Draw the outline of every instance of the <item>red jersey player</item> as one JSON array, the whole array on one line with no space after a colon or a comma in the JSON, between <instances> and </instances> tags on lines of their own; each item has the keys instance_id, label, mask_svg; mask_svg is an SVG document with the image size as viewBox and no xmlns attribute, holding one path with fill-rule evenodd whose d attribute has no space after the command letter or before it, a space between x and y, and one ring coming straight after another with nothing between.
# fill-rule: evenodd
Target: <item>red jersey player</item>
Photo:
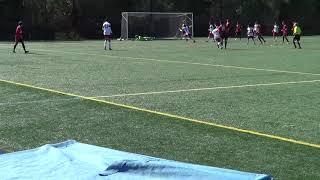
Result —
<instances>
[{"instance_id":1,"label":"red jersey player","mask_svg":"<svg viewBox=\"0 0 320 180\"><path fill-rule=\"evenodd\" d=\"M254 33L257 38L258 36L258 40L259 40L261 44L266 43L266 42L262 35L262 29L260 24L256 21L254 27Z\"/></svg>"},{"instance_id":2,"label":"red jersey player","mask_svg":"<svg viewBox=\"0 0 320 180\"><path fill-rule=\"evenodd\" d=\"M26 50L25 47L23 37L23 24L21 20L20 22L19 20L18 25L16 29L15 36L15 43L13 51L14 54L15 52L16 46L17 46L20 41L22 45L25 53L26 53L30 52Z\"/></svg>"},{"instance_id":3,"label":"red jersey player","mask_svg":"<svg viewBox=\"0 0 320 180\"><path fill-rule=\"evenodd\" d=\"M225 23L225 28L223 36L224 40L225 50L227 47L228 39L230 35L231 28L231 24L228 18Z\"/></svg>"},{"instance_id":4,"label":"red jersey player","mask_svg":"<svg viewBox=\"0 0 320 180\"><path fill-rule=\"evenodd\" d=\"M240 23L238 21L236 25L235 33L236 41L239 36L240 40L241 40L241 36L242 28Z\"/></svg>"},{"instance_id":5,"label":"red jersey player","mask_svg":"<svg viewBox=\"0 0 320 180\"><path fill-rule=\"evenodd\" d=\"M230 32L231 26L230 22L227 18L226 23L224 23L220 22L220 26L218 27L222 40L224 43L225 50L227 47L228 39L230 35Z\"/></svg>"},{"instance_id":6,"label":"red jersey player","mask_svg":"<svg viewBox=\"0 0 320 180\"><path fill-rule=\"evenodd\" d=\"M283 44L286 39L287 43L289 43L289 41L287 37L288 35L288 29L286 24L285 21L282 21L282 29L281 30L283 38Z\"/></svg>"}]
</instances>

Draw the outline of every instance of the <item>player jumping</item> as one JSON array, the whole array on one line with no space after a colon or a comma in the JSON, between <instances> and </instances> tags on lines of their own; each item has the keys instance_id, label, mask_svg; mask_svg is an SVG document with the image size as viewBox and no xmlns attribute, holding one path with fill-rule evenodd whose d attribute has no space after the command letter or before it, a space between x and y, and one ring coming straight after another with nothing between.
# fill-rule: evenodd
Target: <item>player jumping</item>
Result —
<instances>
[{"instance_id":1,"label":"player jumping","mask_svg":"<svg viewBox=\"0 0 320 180\"><path fill-rule=\"evenodd\" d=\"M293 28L293 36L294 34L293 43L295 48L297 48L296 43L298 44L299 48L300 49L301 49L300 40L302 32L301 28L300 28L298 23L294 23Z\"/></svg>"},{"instance_id":2,"label":"player jumping","mask_svg":"<svg viewBox=\"0 0 320 180\"><path fill-rule=\"evenodd\" d=\"M30 51L27 51L24 44L23 31L23 25L22 21L19 21L18 24L17 28L16 26L15 38L15 42L14 46L13 53L15 53L16 47L20 41L20 43L21 43L25 53L27 53Z\"/></svg>"},{"instance_id":3,"label":"player jumping","mask_svg":"<svg viewBox=\"0 0 320 180\"><path fill-rule=\"evenodd\" d=\"M112 50L111 45L111 37L112 35L111 24L106 20L103 24L102 28L104 37L104 50L108 49L107 48L107 42L108 44L109 50Z\"/></svg>"},{"instance_id":4,"label":"player jumping","mask_svg":"<svg viewBox=\"0 0 320 180\"><path fill-rule=\"evenodd\" d=\"M256 20L254 27L254 32L256 37L257 37L261 44L266 43L265 39L262 37L262 31L261 26Z\"/></svg>"},{"instance_id":5,"label":"player jumping","mask_svg":"<svg viewBox=\"0 0 320 180\"><path fill-rule=\"evenodd\" d=\"M282 21L282 29L281 30L283 39L283 43L284 43L286 39L287 43L289 43L289 41L287 37L288 35L288 29L286 24L285 21Z\"/></svg>"}]
</instances>

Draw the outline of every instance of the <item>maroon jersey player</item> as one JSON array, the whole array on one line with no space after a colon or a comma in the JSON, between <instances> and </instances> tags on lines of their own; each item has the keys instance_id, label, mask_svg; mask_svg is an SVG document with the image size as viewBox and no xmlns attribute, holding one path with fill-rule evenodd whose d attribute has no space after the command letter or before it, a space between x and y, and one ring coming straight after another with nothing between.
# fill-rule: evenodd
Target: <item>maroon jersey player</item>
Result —
<instances>
[{"instance_id":1,"label":"maroon jersey player","mask_svg":"<svg viewBox=\"0 0 320 180\"><path fill-rule=\"evenodd\" d=\"M285 41L285 39L288 44L289 42L289 41L287 37L288 35L288 28L285 22L286 21L282 21L282 29L281 29L283 40L283 44Z\"/></svg>"},{"instance_id":2,"label":"maroon jersey player","mask_svg":"<svg viewBox=\"0 0 320 180\"><path fill-rule=\"evenodd\" d=\"M236 39L239 37L241 41L241 39L242 27L240 23L238 21L235 28L235 35Z\"/></svg>"},{"instance_id":3,"label":"maroon jersey player","mask_svg":"<svg viewBox=\"0 0 320 180\"><path fill-rule=\"evenodd\" d=\"M18 24L17 28L16 26L15 37L15 42L14 46L13 53L15 53L16 47L20 41L20 43L21 43L25 53L29 53L28 52L25 47L24 43L23 30L23 25L22 21L19 21Z\"/></svg>"}]
</instances>

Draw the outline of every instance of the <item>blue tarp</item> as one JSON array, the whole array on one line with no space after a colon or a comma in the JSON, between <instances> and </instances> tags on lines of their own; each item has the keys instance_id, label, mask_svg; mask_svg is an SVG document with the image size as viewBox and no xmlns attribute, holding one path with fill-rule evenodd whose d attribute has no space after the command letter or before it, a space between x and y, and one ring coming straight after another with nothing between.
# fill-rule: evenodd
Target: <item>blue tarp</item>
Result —
<instances>
[{"instance_id":1,"label":"blue tarp","mask_svg":"<svg viewBox=\"0 0 320 180\"><path fill-rule=\"evenodd\" d=\"M53 145L45 145L36 149L0 155L0 178L3 179L88 179L128 179L132 180L157 179L178 179L189 180L193 179L198 180L202 179L233 180L271 180L272 178L266 175L249 173L198 165L184 163L156 158L99 147L81 143L72 140L66 142Z\"/></svg>"}]
</instances>

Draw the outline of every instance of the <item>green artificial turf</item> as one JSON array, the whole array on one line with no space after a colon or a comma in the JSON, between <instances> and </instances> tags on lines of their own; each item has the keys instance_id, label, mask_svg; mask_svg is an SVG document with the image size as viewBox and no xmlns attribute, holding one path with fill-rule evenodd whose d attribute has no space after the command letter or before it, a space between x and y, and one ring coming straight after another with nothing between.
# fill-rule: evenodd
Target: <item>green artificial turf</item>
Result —
<instances>
[{"instance_id":1,"label":"green artificial turf","mask_svg":"<svg viewBox=\"0 0 320 180\"><path fill-rule=\"evenodd\" d=\"M21 48L15 54L11 53L12 44L5 42L0 43L0 79L86 96L190 118L290 138L319 145L320 133L319 113L320 103L320 82L312 82L259 86L255 84L263 84L320 80L319 46L320 37L304 37L302 42L303 50L293 49L291 45L276 43L269 39L266 45L246 45L245 41L230 40L229 50L218 50L213 43L198 38L195 44L182 41L163 41L141 42L129 41L113 42L113 51L104 51L102 41L61 42L26 42L31 54L23 54ZM164 158L213 166L253 172L270 174L279 179L320 179L320 148L305 146L190 122L151 113L116 106L108 104L50 92L4 82L0 82L0 148L13 151L32 148L48 143L54 143L70 139L91 144ZM225 89L204 89L202 88L228 87ZM230 86L254 85L251 87L230 87ZM186 90L186 92L164 92L164 91ZM131 96L122 94L149 93ZM120 95L119 97L97 97ZM191 89L200 89L196 91L187 91Z\"/></svg>"}]
</instances>

